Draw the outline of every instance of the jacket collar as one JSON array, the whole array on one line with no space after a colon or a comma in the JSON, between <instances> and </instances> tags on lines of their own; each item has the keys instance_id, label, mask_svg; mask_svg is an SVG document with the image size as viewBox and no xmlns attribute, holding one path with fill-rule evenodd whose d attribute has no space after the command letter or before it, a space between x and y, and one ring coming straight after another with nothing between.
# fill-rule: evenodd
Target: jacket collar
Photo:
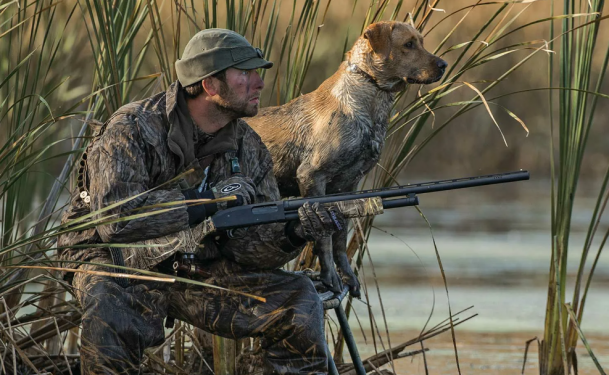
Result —
<instances>
[{"instance_id":1,"label":"jacket collar","mask_svg":"<svg viewBox=\"0 0 609 375\"><path fill-rule=\"evenodd\" d=\"M233 120L217 132L213 139L202 146L200 150L197 150L197 155L204 157L210 155L224 153L233 151L236 152L237 148L238 135L237 134L238 120Z\"/></svg>"}]
</instances>

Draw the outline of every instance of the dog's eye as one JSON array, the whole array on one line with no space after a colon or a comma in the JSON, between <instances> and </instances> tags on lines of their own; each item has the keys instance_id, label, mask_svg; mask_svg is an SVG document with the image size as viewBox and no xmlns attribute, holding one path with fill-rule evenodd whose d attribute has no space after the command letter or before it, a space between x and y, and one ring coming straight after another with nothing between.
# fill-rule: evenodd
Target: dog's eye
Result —
<instances>
[{"instance_id":1,"label":"dog's eye","mask_svg":"<svg viewBox=\"0 0 609 375\"><path fill-rule=\"evenodd\" d=\"M407 48L411 48L413 47L413 43L414 42L410 41L406 43L405 46Z\"/></svg>"}]
</instances>

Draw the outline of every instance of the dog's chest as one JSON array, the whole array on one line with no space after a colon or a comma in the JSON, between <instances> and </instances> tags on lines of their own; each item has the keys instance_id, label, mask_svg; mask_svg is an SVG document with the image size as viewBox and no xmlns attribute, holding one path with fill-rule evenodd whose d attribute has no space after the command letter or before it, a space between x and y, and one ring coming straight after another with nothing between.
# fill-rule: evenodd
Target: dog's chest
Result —
<instances>
[{"instance_id":1,"label":"dog's chest","mask_svg":"<svg viewBox=\"0 0 609 375\"><path fill-rule=\"evenodd\" d=\"M361 132L359 143L363 161L363 165L365 169L363 173L367 173L372 167L379 160L384 143L392 101L392 96L384 93L387 97L380 100L374 101L370 104L366 115L357 116L357 126Z\"/></svg>"},{"instance_id":2,"label":"dog's chest","mask_svg":"<svg viewBox=\"0 0 609 375\"><path fill-rule=\"evenodd\" d=\"M360 122L357 126L360 130L360 137L359 141L360 147L360 152L365 153L368 157L377 159L380 155L384 141L386 130L386 119L380 118L371 118Z\"/></svg>"},{"instance_id":3,"label":"dog's chest","mask_svg":"<svg viewBox=\"0 0 609 375\"><path fill-rule=\"evenodd\" d=\"M360 124L361 133L359 142L358 154L354 160L358 166L362 175L367 173L378 161L380 158L384 142L386 131L386 119L379 119L372 120L366 123Z\"/></svg>"},{"instance_id":4,"label":"dog's chest","mask_svg":"<svg viewBox=\"0 0 609 375\"><path fill-rule=\"evenodd\" d=\"M339 192L351 188L360 181L362 177L370 171L376 164L380 158L385 138L389 113L390 109L390 104L381 108L375 108L377 111L369 111L365 114L351 118L351 123L344 127L349 130L344 139L346 141L343 145L340 160L337 164L337 174L332 180L328 189L334 192Z\"/></svg>"}]
</instances>

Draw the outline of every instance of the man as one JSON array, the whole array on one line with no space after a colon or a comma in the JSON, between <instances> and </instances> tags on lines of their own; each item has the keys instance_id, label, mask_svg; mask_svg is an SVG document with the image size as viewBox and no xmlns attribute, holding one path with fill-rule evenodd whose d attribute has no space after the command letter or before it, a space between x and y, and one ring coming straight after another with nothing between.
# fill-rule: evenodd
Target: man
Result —
<instances>
[{"instance_id":1,"label":"man","mask_svg":"<svg viewBox=\"0 0 609 375\"><path fill-rule=\"evenodd\" d=\"M257 226L227 234L206 236L203 220L217 210L226 208L227 203L192 205L181 203L176 209L60 236L61 259L65 261L126 265L134 268L160 270L166 262L194 257L211 276L206 282L232 289L266 297L266 303L232 293L180 283L172 284L130 281L85 273L74 273L73 286L83 309L81 368L85 374L138 373L144 349L164 342L163 321L166 316L182 320L214 334L232 338L259 337L265 351L265 372L281 374L317 374L327 372L326 346L323 335L323 313L320 301L310 279L277 269L298 254L306 242L328 236L344 224L340 212L329 212L324 207L306 205L299 210L300 222ZM199 32L191 39L176 66L178 80L165 92L125 106L112 115L86 151L79 174L79 186L63 219L64 223L117 202L129 200L96 216L122 217L149 212L155 209L133 210L160 203L237 195L239 205L280 199L272 168L271 157L258 136L241 118L255 115L258 110L260 92L265 85L255 69L273 66L245 38L229 30L211 29ZM73 263L73 267L89 270L108 270L98 265ZM132 243L133 247L114 247L103 244ZM83 250L85 244L101 244Z\"/></svg>"}]
</instances>

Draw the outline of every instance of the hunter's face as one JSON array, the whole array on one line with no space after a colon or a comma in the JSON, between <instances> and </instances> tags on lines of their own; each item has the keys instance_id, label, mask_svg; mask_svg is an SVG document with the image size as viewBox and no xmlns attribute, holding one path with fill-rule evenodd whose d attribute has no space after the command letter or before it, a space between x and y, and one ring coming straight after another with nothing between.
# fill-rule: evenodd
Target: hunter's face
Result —
<instances>
[{"instance_id":1,"label":"hunter's face","mask_svg":"<svg viewBox=\"0 0 609 375\"><path fill-rule=\"evenodd\" d=\"M228 68L226 72L226 82L220 82L219 94L216 103L219 109L224 112L229 113L236 118L247 117L253 117L258 113L260 97L260 93L264 86L264 82L256 70L243 70L232 68Z\"/></svg>"}]
</instances>

